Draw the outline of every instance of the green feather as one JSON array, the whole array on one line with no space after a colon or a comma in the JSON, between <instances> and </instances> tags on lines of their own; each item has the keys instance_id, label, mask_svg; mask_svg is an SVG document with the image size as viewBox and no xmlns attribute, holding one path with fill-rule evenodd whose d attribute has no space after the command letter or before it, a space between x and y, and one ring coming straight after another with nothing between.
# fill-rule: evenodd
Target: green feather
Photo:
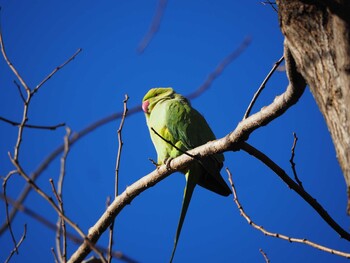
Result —
<instances>
[{"instance_id":1,"label":"green feather","mask_svg":"<svg viewBox=\"0 0 350 263\"><path fill-rule=\"evenodd\" d=\"M189 150L213 140L215 140L215 136L204 118L198 111L191 107L190 102L183 96L174 92L172 88L154 88L147 92L143 99L142 107L145 113L147 123L152 141L156 149L158 160L158 164L163 164L167 159L176 157ZM184 220L194 189L197 184L220 195L227 196L231 194L231 191L220 174L220 171L223 165L224 157L221 153L204 158L200 161L195 162L184 172L186 176L186 184L180 217L175 237L173 250L170 261L171 263L174 256ZM159 135L152 130L153 128ZM164 139L170 142L168 144Z\"/></svg>"}]
</instances>

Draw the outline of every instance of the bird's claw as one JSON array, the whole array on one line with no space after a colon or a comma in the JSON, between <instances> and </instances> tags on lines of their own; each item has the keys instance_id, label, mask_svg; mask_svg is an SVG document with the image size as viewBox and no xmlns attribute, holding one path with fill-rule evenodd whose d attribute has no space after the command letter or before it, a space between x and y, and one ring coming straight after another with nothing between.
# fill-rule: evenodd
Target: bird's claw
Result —
<instances>
[{"instance_id":1,"label":"bird's claw","mask_svg":"<svg viewBox=\"0 0 350 263\"><path fill-rule=\"evenodd\" d=\"M174 159L170 157L168 158L164 161L165 166L166 164L166 169L169 170L171 169L171 165L170 167L171 161Z\"/></svg>"}]
</instances>

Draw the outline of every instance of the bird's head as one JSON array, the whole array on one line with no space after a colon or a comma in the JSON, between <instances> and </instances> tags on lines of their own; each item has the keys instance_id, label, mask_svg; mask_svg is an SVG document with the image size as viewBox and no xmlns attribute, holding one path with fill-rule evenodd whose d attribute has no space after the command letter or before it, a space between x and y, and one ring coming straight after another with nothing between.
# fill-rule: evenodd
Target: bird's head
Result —
<instances>
[{"instance_id":1,"label":"bird's head","mask_svg":"<svg viewBox=\"0 0 350 263\"><path fill-rule=\"evenodd\" d=\"M175 92L172 88L168 87L169 88L153 88L148 91L144 97L142 101L142 109L145 113L146 114L150 114L156 104L161 101L167 99L172 98L175 96Z\"/></svg>"}]
</instances>

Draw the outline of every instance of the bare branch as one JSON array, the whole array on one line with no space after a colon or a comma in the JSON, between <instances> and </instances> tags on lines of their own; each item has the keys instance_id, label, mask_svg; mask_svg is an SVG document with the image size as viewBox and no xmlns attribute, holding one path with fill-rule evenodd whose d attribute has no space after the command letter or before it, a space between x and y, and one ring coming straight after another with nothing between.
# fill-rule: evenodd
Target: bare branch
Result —
<instances>
[{"instance_id":1,"label":"bare branch","mask_svg":"<svg viewBox=\"0 0 350 263\"><path fill-rule=\"evenodd\" d=\"M57 231L57 226L53 223L47 219L40 215L34 211L10 198L7 195L7 199L8 203L15 207L18 211L20 211L24 213L53 231ZM132 259L123 253L119 251L112 251L112 253L111 253L113 257L125 262L132 263L137 263L137 261L133 259ZM67 237L72 241L77 244L80 244L85 241L80 237L74 234L67 231ZM96 248L104 253L108 253L106 248L98 245L96 245ZM5 199L4 194L0 192L0 198L4 200Z\"/></svg>"},{"instance_id":2,"label":"bare branch","mask_svg":"<svg viewBox=\"0 0 350 263\"><path fill-rule=\"evenodd\" d=\"M28 116L28 108L30 100L30 96L29 94L24 104L23 110L23 114L21 123L18 126L18 134L16 144L14 150L14 158L13 158L15 162L18 162L20 148L22 140L23 132L25 126L28 119L27 114Z\"/></svg>"},{"instance_id":3,"label":"bare branch","mask_svg":"<svg viewBox=\"0 0 350 263\"><path fill-rule=\"evenodd\" d=\"M71 57L62 64L58 66L47 76L37 85L31 93L31 95L34 95L40 88L42 86L56 73L66 65L70 62L75 59L75 58L82 50L82 48L79 48Z\"/></svg>"},{"instance_id":4,"label":"bare branch","mask_svg":"<svg viewBox=\"0 0 350 263\"><path fill-rule=\"evenodd\" d=\"M17 171L33 189L49 203L58 214L60 216L82 237L86 242L87 238L84 234L82 230L78 227L78 225L71 220L64 214L61 211L50 196L49 196L33 181L31 179L24 171L18 162L15 161L9 153L9 156L12 163L17 169ZM102 254L91 242L87 241L87 245L96 253L98 254L103 262L106 262Z\"/></svg>"},{"instance_id":5,"label":"bare branch","mask_svg":"<svg viewBox=\"0 0 350 263\"><path fill-rule=\"evenodd\" d=\"M69 141L69 145L72 146L83 137L92 132L98 128L115 120L122 116L122 111L117 113L113 114L97 121L91 124L79 132L73 134ZM57 156L64 151L64 144L62 144L51 153L45 159L35 171L31 174L30 179L34 182ZM20 204L25 200L31 190L32 189L30 185L26 185L24 189L17 200ZM128 112L128 116L136 113L142 111L141 105L131 108ZM18 211L14 207L11 211L9 215L10 221L12 221ZM6 230L7 226L6 223L1 226L0 231L0 235Z\"/></svg>"},{"instance_id":6,"label":"bare branch","mask_svg":"<svg viewBox=\"0 0 350 263\"><path fill-rule=\"evenodd\" d=\"M123 100L123 104L124 106L122 118L117 132L118 136L118 143L119 143L117 156L116 160L115 177L115 197L118 196L119 182L119 171L121 155L123 145L122 136L122 131L125 119L127 115L128 110L127 106L127 102L129 98L127 94L125 94L125 99ZM108 255L107 259L108 263L112 262L112 255L111 255L113 247L113 243L114 225L115 221L114 219L109 227L110 231L109 232L109 238ZM110 200L108 200L108 204L109 206Z\"/></svg>"},{"instance_id":7,"label":"bare branch","mask_svg":"<svg viewBox=\"0 0 350 263\"><path fill-rule=\"evenodd\" d=\"M55 263L60 263L60 260L59 262L58 257L53 247L52 246L51 251L52 252L54 259Z\"/></svg>"},{"instance_id":8,"label":"bare branch","mask_svg":"<svg viewBox=\"0 0 350 263\"><path fill-rule=\"evenodd\" d=\"M281 239L291 242L301 243L307 245L325 252L333 254L347 258L350 258L350 253L348 253L332 249L328 247L323 246L308 240L304 238L295 238L291 237L278 233L273 233L264 229L263 227L258 225L252 221L250 217L246 214L243 208L238 199L236 190L233 183L232 176L232 175L228 169L229 168L226 168L227 172L229 175L229 181L230 181L233 194L234 198L233 198L239 210L242 217L245 218L249 225L262 232L264 235Z\"/></svg>"},{"instance_id":9,"label":"bare branch","mask_svg":"<svg viewBox=\"0 0 350 263\"><path fill-rule=\"evenodd\" d=\"M26 83L12 63L9 59L6 52L2 34L2 31L0 27L0 45L2 54L7 64L12 71L16 76L22 85L25 89L27 94L27 98L25 100L23 94L20 92L21 97L24 103L23 114L21 123L18 126L18 134L16 143L14 151L14 161L18 163L18 159L19 151L22 139L22 135L24 127L28 119L27 115L28 111L28 106L30 101L31 95L29 86Z\"/></svg>"},{"instance_id":10,"label":"bare branch","mask_svg":"<svg viewBox=\"0 0 350 263\"><path fill-rule=\"evenodd\" d=\"M251 43L251 39L250 37L246 37L237 49L236 49L221 61L218 65L214 70L214 71L210 73L204 82L198 89L186 96L187 98L191 100L196 98L209 88L212 84L216 78L220 76L226 67L241 55L249 45Z\"/></svg>"},{"instance_id":11,"label":"bare branch","mask_svg":"<svg viewBox=\"0 0 350 263\"><path fill-rule=\"evenodd\" d=\"M244 115L243 119L245 119L249 116L250 112L256 101L258 97L262 91L265 87L265 86L268 81L280 64L284 59L284 56L283 56L276 62L275 63L273 67L265 78L256 92L253 97Z\"/></svg>"},{"instance_id":12,"label":"bare branch","mask_svg":"<svg viewBox=\"0 0 350 263\"><path fill-rule=\"evenodd\" d=\"M276 2L272 2L269 0L267 1L262 1L261 4L266 5L268 4L269 5L273 8L274 11L278 13L278 11L276 7L275 8Z\"/></svg>"},{"instance_id":13,"label":"bare branch","mask_svg":"<svg viewBox=\"0 0 350 263\"><path fill-rule=\"evenodd\" d=\"M21 84L25 89L27 93L27 97L30 93L30 89L29 87L19 73L12 63L9 59L7 55L3 39L2 31L0 25L0 46L2 54L7 64L12 71L20 82Z\"/></svg>"},{"instance_id":14,"label":"bare branch","mask_svg":"<svg viewBox=\"0 0 350 263\"><path fill-rule=\"evenodd\" d=\"M9 256L6 260L5 263L8 263L12 257L14 253L18 253L18 249L24 240L26 236L27 229L27 225L25 223L24 226L24 231L21 238L17 244L15 244L15 246L13 250L11 252Z\"/></svg>"},{"instance_id":15,"label":"bare branch","mask_svg":"<svg viewBox=\"0 0 350 263\"><path fill-rule=\"evenodd\" d=\"M27 124L22 125L27 128L39 129L46 130L56 130L57 128L65 126L65 123L62 123L52 126L35 125ZM20 126L21 124L22 123L12 121L6 118L0 116L0 121L3 121L10 124L14 126Z\"/></svg>"},{"instance_id":16,"label":"bare branch","mask_svg":"<svg viewBox=\"0 0 350 263\"><path fill-rule=\"evenodd\" d=\"M64 214L63 194L62 195L64 178L66 173L66 161L68 154L70 150L69 140L71 133L71 129L68 127L66 127L66 134L64 137L64 150L63 154L61 158L61 164L60 173L58 181L57 195L58 197L57 199L59 203L59 207L62 213ZM62 258L63 262L67 262L67 245L66 226L65 221L61 216L58 218L57 225L57 238L59 243L61 239L60 236L61 230L62 228Z\"/></svg>"},{"instance_id":17,"label":"bare branch","mask_svg":"<svg viewBox=\"0 0 350 263\"><path fill-rule=\"evenodd\" d=\"M45 82L49 79L60 69L76 57L76 55L82 50L80 49L70 58L66 62L59 66L54 70L32 91L31 90L12 63L9 59L6 52L3 39L2 31L0 27L0 46L2 54L10 69L11 69L25 89L27 94L27 98L25 98L21 91L20 86L15 82L16 85L20 92L21 97L24 103L23 113L22 120L17 126L19 127L18 132L17 140L14 151L14 156L13 158L15 162L19 162L18 161L19 152L22 139L23 130L26 125L28 118L28 108L32 97ZM1 119L4 121L4 118Z\"/></svg>"},{"instance_id":18,"label":"bare branch","mask_svg":"<svg viewBox=\"0 0 350 263\"><path fill-rule=\"evenodd\" d=\"M240 148L245 151L263 163L279 176L285 183L308 203L321 217L330 227L340 235L340 237L350 241L350 234L342 228L314 198L307 192L290 178L283 169L274 162L267 156L263 153L257 149L245 142L241 142Z\"/></svg>"},{"instance_id":19,"label":"bare branch","mask_svg":"<svg viewBox=\"0 0 350 263\"><path fill-rule=\"evenodd\" d=\"M57 252L55 254L59 260L59 262L63 262L63 256L61 246L61 230L62 232L61 223L62 219L59 215L59 218L56 224L57 231L56 232L56 248ZM59 203L61 210L61 203L62 201L60 195L58 194L52 178L50 178L49 181L51 185L52 189L52 191L54 194L58 203ZM64 213L62 210L60 211L63 213Z\"/></svg>"},{"instance_id":20,"label":"bare branch","mask_svg":"<svg viewBox=\"0 0 350 263\"><path fill-rule=\"evenodd\" d=\"M17 80L14 80L14 84L15 84L17 88L23 103L25 103L26 100L22 91L21 86L15 81Z\"/></svg>"},{"instance_id":21,"label":"bare branch","mask_svg":"<svg viewBox=\"0 0 350 263\"><path fill-rule=\"evenodd\" d=\"M263 251L264 250L260 248L259 250L262 255L263 256L266 263L270 263L270 261L268 257L267 258L267 254ZM232 183L231 184L232 186Z\"/></svg>"},{"instance_id":22,"label":"bare branch","mask_svg":"<svg viewBox=\"0 0 350 263\"><path fill-rule=\"evenodd\" d=\"M108 246L107 261L109 263L113 262L112 261L113 238L114 226L115 221L114 219L109 227L109 242ZM107 199L106 203L106 207L107 209L110 204L110 196L108 196Z\"/></svg>"},{"instance_id":23,"label":"bare branch","mask_svg":"<svg viewBox=\"0 0 350 263\"><path fill-rule=\"evenodd\" d=\"M295 149L297 144L298 138L296 134L296 133L293 132L293 135L294 139L291 151L291 157L289 161L290 161L294 177L295 180L302 189L303 187L302 183L299 179L296 170L295 166L296 166L295 162L294 161L295 153Z\"/></svg>"},{"instance_id":24,"label":"bare branch","mask_svg":"<svg viewBox=\"0 0 350 263\"><path fill-rule=\"evenodd\" d=\"M12 228L11 223L10 217L9 219L8 202L6 193L7 191L7 182L11 177L13 175L17 173L16 169L15 171L10 171L7 176L3 179L3 185L2 183L4 197L5 203L6 217L6 221L8 228L10 232L11 237L14 244L14 250L18 255L17 244Z\"/></svg>"},{"instance_id":25,"label":"bare branch","mask_svg":"<svg viewBox=\"0 0 350 263\"><path fill-rule=\"evenodd\" d=\"M142 54L147 47L152 39L159 29L161 21L162 18L167 4L167 0L159 0L157 10L150 27L148 31L143 38L139 45L137 49L138 53Z\"/></svg>"},{"instance_id":26,"label":"bare branch","mask_svg":"<svg viewBox=\"0 0 350 263\"><path fill-rule=\"evenodd\" d=\"M115 179L115 196L118 196L118 179L121 154L122 149L123 145L122 136L122 131L125 119L127 115L128 110L127 106L127 102L129 98L127 94L125 94L125 98L123 102L124 108L123 112L122 117L119 128L117 132L118 136L118 143L119 143L117 156L116 160Z\"/></svg>"}]
</instances>

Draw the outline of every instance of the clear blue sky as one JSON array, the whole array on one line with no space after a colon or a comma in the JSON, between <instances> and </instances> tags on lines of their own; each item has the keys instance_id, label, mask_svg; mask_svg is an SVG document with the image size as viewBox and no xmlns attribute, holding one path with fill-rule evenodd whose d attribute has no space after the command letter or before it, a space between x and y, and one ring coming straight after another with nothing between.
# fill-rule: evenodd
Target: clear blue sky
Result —
<instances>
[{"instance_id":1,"label":"clear blue sky","mask_svg":"<svg viewBox=\"0 0 350 263\"><path fill-rule=\"evenodd\" d=\"M8 55L29 85L33 87L79 48L83 49L76 59L55 75L34 97L30 106L28 123L50 125L65 122L75 133L98 119L122 110L124 94L129 94L129 108L138 105L150 87L171 86L180 93L188 94L200 86L212 70L249 35L253 42L242 55L232 63L205 94L191 102L206 118L219 139L232 131L241 119L254 93L273 64L283 53L283 38L279 28L277 14L268 6L263 5L258 1L169 1L159 31L143 54L136 54L137 46L148 29L157 5L157 1L40 1L1 0L1 24ZM247 224L241 216L231 197L223 198L197 186L185 221L174 262L265 262L258 248L265 251L272 262L347 262L347 260L303 245L267 237ZM345 184L327 128L310 92L307 89L301 100L283 116L267 126L259 129L250 136L249 142L264 152L291 174L289 161L294 131L299 137L295 158L299 175L305 187L346 230L350 226L346 212L346 193ZM246 211L256 223L271 231L299 238L306 238L334 249L345 250L349 247L310 207L275 175L256 160L243 152L227 152L225 166L231 169L240 199ZM185 180L182 174L176 173L137 197L116 219L114 248L141 262L166 262L170 256L180 210ZM117 130L120 119L102 127L73 146L67 162L67 173L64 188L64 201L67 215L86 232L104 211L106 198L114 193L114 172L117 149ZM156 153L150 140L143 113L138 113L126 119L123 134L124 145L120 170L120 191L154 169L148 158L156 159ZM54 262L50 249L55 246L55 234L27 216L20 213L12 225L17 239L22 233L24 223L28 224L27 238L11 262ZM52 150L62 143L65 132L63 127L56 131L24 130L20 161L27 173L32 172ZM0 116L19 121L22 115L23 106L13 81L15 77L1 58L0 60ZM5 175L13 169L6 152L13 151L18 129L0 121L0 174ZM287 87L285 72L277 72L259 99L254 111L269 103ZM57 216L51 207L33 191L24 204L56 223ZM52 196L49 178L57 180L59 173L59 157L41 176L37 183ZM4 260L13 246L8 232L0 238L0 261ZM24 186L23 180L16 175L9 182L8 195L15 198ZM0 207L1 222L5 219L5 209L2 201ZM98 244L106 246L107 238L105 234ZM76 245L69 243L69 254L76 250ZM222 176L228 177L223 169Z\"/></svg>"}]
</instances>

